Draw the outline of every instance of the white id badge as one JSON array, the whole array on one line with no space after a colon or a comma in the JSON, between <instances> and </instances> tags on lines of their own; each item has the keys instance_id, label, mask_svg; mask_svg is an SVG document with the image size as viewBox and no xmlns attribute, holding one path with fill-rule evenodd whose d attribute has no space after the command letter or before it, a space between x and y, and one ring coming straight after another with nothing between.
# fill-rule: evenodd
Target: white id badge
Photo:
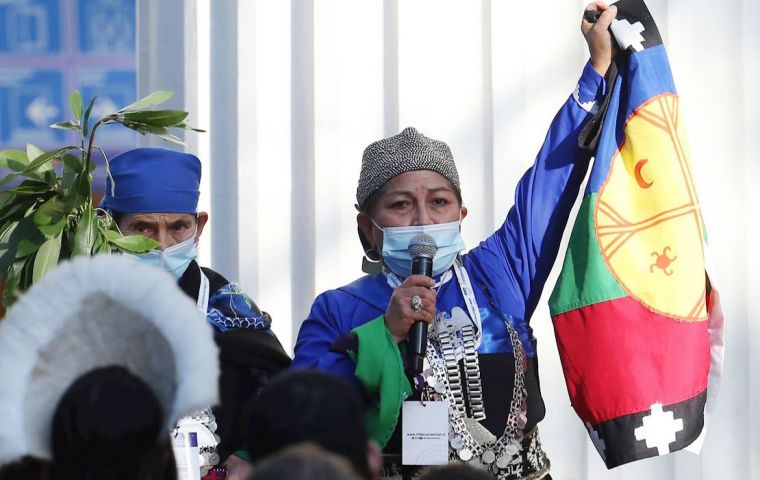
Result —
<instances>
[{"instance_id":1,"label":"white id badge","mask_svg":"<svg viewBox=\"0 0 760 480\"><path fill-rule=\"evenodd\" d=\"M443 465L448 463L448 401L428 401L423 404L418 401L404 401L402 409L402 465Z\"/></svg>"}]
</instances>

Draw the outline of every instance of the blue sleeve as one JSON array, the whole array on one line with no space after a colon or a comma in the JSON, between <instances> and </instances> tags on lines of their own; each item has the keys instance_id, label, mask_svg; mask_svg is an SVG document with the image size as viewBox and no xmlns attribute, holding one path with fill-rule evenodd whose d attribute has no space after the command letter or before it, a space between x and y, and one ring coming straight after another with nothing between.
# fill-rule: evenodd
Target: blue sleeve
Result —
<instances>
[{"instance_id":1,"label":"blue sleeve","mask_svg":"<svg viewBox=\"0 0 760 480\"><path fill-rule=\"evenodd\" d=\"M308 316L300 328L294 351L294 357L291 368L316 368L342 377L359 387L360 385L354 374L356 365L348 355L331 351L330 347L340 336L350 332L350 329L342 327L339 318L349 318L340 315L338 302L331 298L330 292L325 292L316 298Z\"/></svg>"},{"instance_id":2,"label":"blue sleeve","mask_svg":"<svg viewBox=\"0 0 760 480\"><path fill-rule=\"evenodd\" d=\"M578 135L584 123L601 103L604 93L604 79L587 64L576 88L554 118L533 166L523 175L516 188L514 206L509 210L506 220L498 230L465 256L465 262L480 272L499 302L501 310L516 318L528 320L535 309L547 277L555 260L567 220L588 167L589 155L578 148Z\"/></svg>"}]
</instances>

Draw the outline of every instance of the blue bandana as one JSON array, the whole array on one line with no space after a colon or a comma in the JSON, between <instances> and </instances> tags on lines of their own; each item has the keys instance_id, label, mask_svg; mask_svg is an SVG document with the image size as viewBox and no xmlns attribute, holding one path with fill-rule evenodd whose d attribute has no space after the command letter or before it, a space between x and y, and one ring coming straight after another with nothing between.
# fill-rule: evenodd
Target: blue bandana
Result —
<instances>
[{"instance_id":1,"label":"blue bandana","mask_svg":"<svg viewBox=\"0 0 760 480\"><path fill-rule=\"evenodd\" d=\"M259 312L253 301L242 291L236 283L226 285L212 295L209 300L206 319L222 332L235 328L263 330L269 330L271 322L267 316Z\"/></svg>"},{"instance_id":2,"label":"blue bandana","mask_svg":"<svg viewBox=\"0 0 760 480\"><path fill-rule=\"evenodd\" d=\"M110 161L110 169L113 185L110 178L106 178L105 195L100 204L101 208L126 213L197 213L201 167L199 159L195 155L159 148L137 148L114 157Z\"/></svg>"}]
</instances>

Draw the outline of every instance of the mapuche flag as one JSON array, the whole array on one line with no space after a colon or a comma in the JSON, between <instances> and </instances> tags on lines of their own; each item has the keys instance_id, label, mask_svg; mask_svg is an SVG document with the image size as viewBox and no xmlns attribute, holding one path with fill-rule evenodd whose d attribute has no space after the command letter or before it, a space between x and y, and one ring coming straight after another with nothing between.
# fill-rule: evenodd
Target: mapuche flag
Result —
<instances>
[{"instance_id":1,"label":"mapuche flag","mask_svg":"<svg viewBox=\"0 0 760 480\"><path fill-rule=\"evenodd\" d=\"M699 451L721 374L723 353L722 316L717 291L706 269L706 237L692 175L680 104L661 37L643 0L620 0L612 31L621 49L613 73L607 75L608 96L591 127L601 125L595 144L594 162L557 285L550 298L550 308L570 400L608 468L682 449Z\"/></svg>"}]
</instances>

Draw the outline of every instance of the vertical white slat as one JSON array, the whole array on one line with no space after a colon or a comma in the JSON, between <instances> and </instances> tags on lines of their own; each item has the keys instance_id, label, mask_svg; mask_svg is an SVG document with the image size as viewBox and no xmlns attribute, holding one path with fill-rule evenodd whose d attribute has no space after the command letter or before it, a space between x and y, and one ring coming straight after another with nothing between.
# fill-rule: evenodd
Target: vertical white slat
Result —
<instances>
[{"instance_id":1,"label":"vertical white slat","mask_svg":"<svg viewBox=\"0 0 760 480\"><path fill-rule=\"evenodd\" d=\"M463 237L468 248L472 248L491 231L485 200L491 197L483 191L487 188L484 174L485 154L483 131L483 104L482 7L481 3L425 0L414 2L399 2L399 128L413 126L427 136L444 141L450 146L459 172L464 202L471 212L462 225Z\"/></svg>"},{"instance_id":2,"label":"vertical white slat","mask_svg":"<svg viewBox=\"0 0 760 480\"><path fill-rule=\"evenodd\" d=\"M760 429L760 411L757 407L760 403L760 351L757 347L760 342L760 302L756 299L760 288L760 254L757 249L752 247L760 236L760 224L757 220L757 213L760 208L760 190L757 185L760 174L760 163L757 158L760 147L760 95L757 88L757 80L760 76L760 59L757 54L760 43L760 3L752 0L746 0L741 3L742 36L736 60L742 67L743 144L743 150L741 158L743 165L743 203L747 206L743 224L746 230L744 240L747 247L745 261L746 295L743 303L746 305L747 330L744 342L748 350L748 356L746 365L735 367L748 371L748 393L743 399L751 408L747 408L748 442L747 448L750 453L746 470L742 472L744 478L760 478Z\"/></svg>"},{"instance_id":3,"label":"vertical white slat","mask_svg":"<svg viewBox=\"0 0 760 480\"><path fill-rule=\"evenodd\" d=\"M760 44L760 3L752 0L744 0L741 5L742 33L738 61L742 67L743 119L743 153L742 158L744 165L744 203L747 207L745 218L746 231L744 241L747 246L755 245L760 237L760 224L757 220L757 213L760 208L760 190L757 186L757 180L760 176L760 164L757 160L757 154L760 150L760 95L757 89L757 80L760 76L760 59L756 53ZM747 310L747 330L744 342L749 353L744 369L748 371L748 391L745 400L752 408L748 408L748 440L749 462L743 478L760 478L760 435L760 411L756 408L760 403L760 351L757 347L760 342L760 325L757 321L760 316L760 303L757 299L757 292L760 292L760 252L755 248L748 248L746 252L745 273L747 284L745 303Z\"/></svg>"},{"instance_id":4,"label":"vertical white slat","mask_svg":"<svg viewBox=\"0 0 760 480\"><path fill-rule=\"evenodd\" d=\"M160 89L174 91L174 97L163 104L161 108L183 109L185 101L186 82L194 80L187 78L185 67L186 52L185 45L193 40L185 23L192 20L195 0L187 2L183 0L169 0L158 2L147 0L137 0L137 34L137 87L138 97L145 96L151 92ZM181 146L174 145L151 136L139 136L138 142L140 146L162 147L177 150L182 150ZM178 132L178 136L184 138L184 132Z\"/></svg>"},{"instance_id":5,"label":"vertical white slat","mask_svg":"<svg viewBox=\"0 0 760 480\"><path fill-rule=\"evenodd\" d=\"M494 106L499 120L495 125L496 151L494 155L496 199L494 218L500 224L514 201L514 190L520 177L533 163L553 117L574 89L588 55L579 26L584 2L554 2L541 10L552 14L529 16L516 15L514 6L499 4L499 17L493 20L493 31L499 35L499 53L494 55L494 60L504 62L499 70L500 85L495 84ZM537 338L542 390L547 410L546 418L539 424L544 446L552 462L552 472L560 478L584 479L596 469L604 474L604 478L611 478L590 441L580 421L570 405L547 304L549 295L556 281L581 195L569 220L554 268L544 287L544 293L530 322ZM541 24L539 29L533 20L539 17Z\"/></svg>"},{"instance_id":6,"label":"vertical white slat","mask_svg":"<svg viewBox=\"0 0 760 480\"><path fill-rule=\"evenodd\" d=\"M237 74L238 70L237 39L237 0L211 2L210 16L211 22L210 30L211 72L210 76L211 108L209 131L210 141L211 191L210 214L213 218L211 229L214 245L211 257L211 267L230 279L239 278L238 248L239 242L238 216L237 159L238 131L238 87Z\"/></svg>"},{"instance_id":7,"label":"vertical white slat","mask_svg":"<svg viewBox=\"0 0 760 480\"><path fill-rule=\"evenodd\" d=\"M741 76L741 35L737 16L715 15L715 4L705 0L669 0L668 5L668 52L677 88L679 92L699 200L707 231L709 248L716 271L716 286L721 293L726 323L726 342L725 373L720 389L716 412L709 425L701 458L696 459L702 466L702 478L747 478L747 463L754 452L749 451L747 387L750 376L746 338L748 323L747 295L746 272L747 239L741 234L751 214L742 191L744 172L739 163L742 156L742 103L744 99L738 80Z\"/></svg>"},{"instance_id":8,"label":"vertical white slat","mask_svg":"<svg viewBox=\"0 0 760 480\"><path fill-rule=\"evenodd\" d=\"M185 94L190 125L205 130L205 133L187 134L188 148L199 157L202 165L202 174L198 210L209 212L211 205L210 195L212 171L210 157L210 136L209 131L210 125L210 0L195 0L195 7L194 18L187 23L189 29L193 29L196 40L194 50L192 45L185 45L185 51L188 59L192 58L185 72L188 84L193 83L192 91L188 90ZM212 226L215 217L211 214L209 222L199 244L199 253L198 260L201 265L207 265L211 260L211 253L213 249Z\"/></svg>"},{"instance_id":9,"label":"vertical white slat","mask_svg":"<svg viewBox=\"0 0 760 480\"><path fill-rule=\"evenodd\" d=\"M384 124L383 97L383 6L380 0L357 2L346 0L324 0L315 4L314 17L315 155L315 231L316 269L315 284L317 293L346 284L362 275L361 268L362 249L357 235L355 197L363 150L369 143L382 137Z\"/></svg>"},{"instance_id":10,"label":"vertical white slat","mask_svg":"<svg viewBox=\"0 0 760 480\"><path fill-rule=\"evenodd\" d=\"M237 279L244 290L259 300L259 268L258 257L261 221L258 216L258 188L260 159L257 154L257 147L260 140L259 123L267 121L258 116L258 50L261 44L258 29L249 26L258 19L258 4L254 1L243 1L237 3L236 18L236 50L235 61L237 62L236 89L237 114L236 135L237 144L231 148L230 154L226 161L236 164L236 176L233 180L235 184L237 209L236 218L239 250L237 259L239 272ZM216 128L225 128L225 124L218 124Z\"/></svg>"},{"instance_id":11,"label":"vertical white slat","mask_svg":"<svg viewBox=\"0 0 760 480\"><path fill-rule=\"evenodd\" d=\"M292 305L292 322L296 331L307 314L315 295L315 208L314 125L315 121L314 106L314 0L291 0L291 166L291 199L292 213L290 218L293 243L291 247Z\"/></svg>"},{"instance_id":12,"label":"vertical white slat","mask_svg":"<svg viewBox=\"0 0 760 480\"><path fill-rule=\"evenodd\" d=\"M398 0L384 0L382 4L383 8L383 73L382 77L383 85L384 132L384 138L396 134L399 130L399 102L398 49Z\"/></svg>"},{"instance_id":13,"label":"vertical white slat","mask_svg":"<svg viewBox=\"0 0 760 480\"><path fill-rule=\"evenodd\" d=\"M240 83L253 96L251 105L243 105L253 117L251 125L241 125L240 134L246 137L250 148L240 149L240 161L255 164L253 177L246 176L239 179L240 190L246 197L240 201L240 227L248 230L245 236L241 236L242 251L248 251L241 263L241 279L255 278L255 300L261 309L270 313L273 319L272 327L286 350L291 351L297 329L294 324L291 294L292 282L292 250L294 243L290 218L292 214L291 137L291 2L272 2L265 0L250 2L253 11L239 16L239 24L251 25L247 41L240 43L241 53L254 63L250 68L251 78L241 75ZM255 238L256 249L247 243L247 238Z\"/></svg>"}]
</instances>

